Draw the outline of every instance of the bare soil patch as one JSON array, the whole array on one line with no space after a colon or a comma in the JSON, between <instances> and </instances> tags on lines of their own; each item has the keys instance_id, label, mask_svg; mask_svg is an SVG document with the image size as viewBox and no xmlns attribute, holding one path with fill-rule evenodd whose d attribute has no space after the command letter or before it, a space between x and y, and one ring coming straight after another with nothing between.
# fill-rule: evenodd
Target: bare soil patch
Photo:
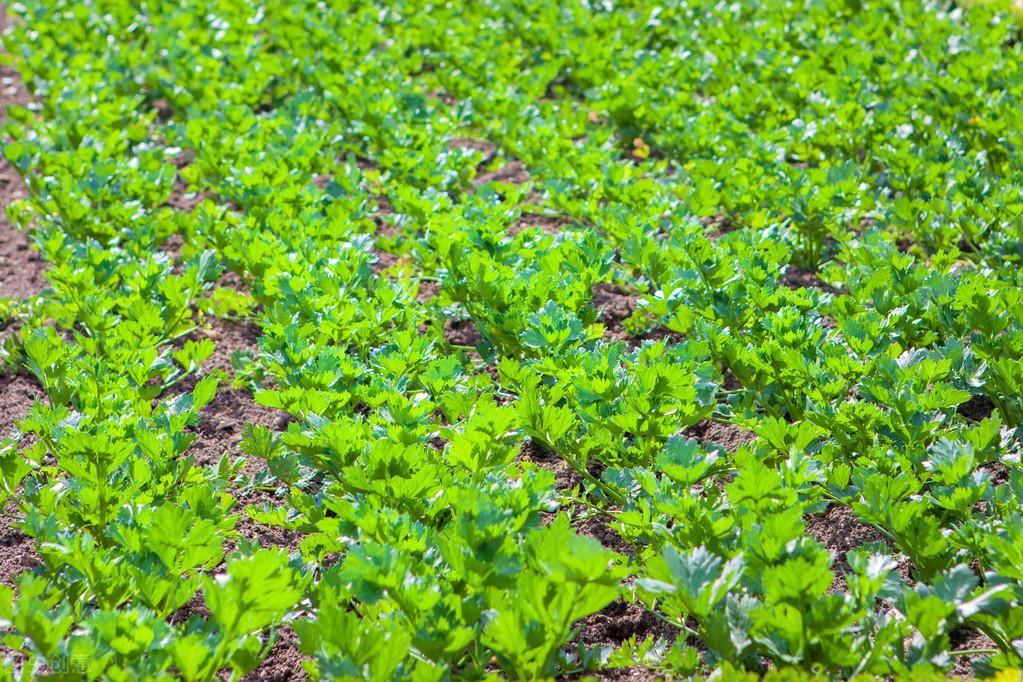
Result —
<instances>
[{"instance_id":1,"label":"bare soil patch","mask_svg":"<svg viewBox=\"0 0 1023 682\"><path fill-rule=\"evenodd\" d=\"M706 445L717 445L723 447L729 452L733 452L743 445L749 444L756 440L756 435L740 427L725 423L705 419L685 430L684 434Z\"/></svg>"},{"instance_id":2,"label":"bare soil patch","mask_svg":"<svg viewBox=\"0 0 1023 682\"><path fill-rule=\"evenodd\" d=\"M292 628L284 626L277 631L277 638L263 662L254 670L242 678L247 682L296 682L309 679L302 665L303 657L297 647L299 638Z\"/></svg>"},{"instance_id":3,"label":"bare soil patch","mask_svg":"<svg viewBox=\"0 0 1023 682\"><path fill-rule=\"evenodd\" d=\"M624 327L624 321L631 316L637 307L638 296L631 294L611 283L599 283L593 286L592 302L599 312L599 322L605 326L605 339L609 341L627 341L631 337Z\"/></svg>"},{"instance_id":4,"label":"bare soil patch","mask_svg":"<svg viewBox=\"0 0 1023 682\"><path fill-rule=\"evenodd\" d=\"M446 341L454 346L477 347L483 343L483 339L474 322L468 319L450 319L445 321L445 329L444 336Z\"/></svg>"},{"instance_id":5,"label":"bare soil patch","mask_svg":"<svg viewBox=\"0 0 1023 682\"><path fill-rule=\"evenodd\" d=\"M507 229L507 234L513 237L518 235L528 229L538 229L547 234L556 234L561 232L572 225L573 221L567 218L550 216L533 213L524 213Z\"/></svg>"},{"instance_id":6,"label":"bare soil patch","mask_svg":"<svg viewBox=\"0 0 1023 682\"><path fill-rule=\"evenodd\" d=\"M884 536L875 529L859 521L854 511L848 507L840 505L831 505L824 513L810 518L807 524L807 532L816 538L831 551L843 557L846 552L871 542L884 541Z\"/></svg>"},{"instance_id":7,"label":"bare soil patch","mask_svg":"<svg viewBox=\"0 0 1023 682\"><path fill-rule=\"evenodd\" d=\"M815 289L825 293L835 294L839 293L838 290L822 280L816 273L803 270L793 267L789 267L785 272L780 280L783 285L793 289L806 288Z\"/></svg>"},{"instance_id":8,"label":"bare soil patch","mask_svg":"<svg viewBox=\"0 0 1023 682\"><path fill-rule=\"evenodd\" d=\"M17 173L5 159L0 159L0 203L5 208L0 214L0 297L24 299L38 294L46 284L45 273L47 265L38 252L31 248L27 236L15 227L7 217L6 206L26 196L26 190Z\"/></svg>"},{"instance_id":9,"label":"bare soil patch","mask_svg":"<svg viewBox=\"0 0 1023 682\"><path fill-rule=\"evenodd\" d=\"M654 615L641 605L617 599L599 612L583 619L579 625L580 631L579 640L588 645L602 644L618 646L631 637L636 637L638 642L650 636L672 642L676 639L679 631Z\"/></svg>"},{"instance_id":10,"label":"bare soil patch","mask_svg":"<svg viewBox=\"0 0 1023 682\"><path fill-rule=\"evenodd\" d=\"M0 584L13 588L21 574L41 564L41 560L35 549L34 540L13 526L21 515L13 504L9 504L0 518ZM24 419L36 401L44 398L43 391L33 377L23 373L0 375L0 443L16 429L17 423ZM4 648L0 647L0 657L10 652Z\"/></svg>"},{"instance_id":11,"label":"bare soil patch","mask_svg":"<svg viewBox=\"0 0 1023 682\"><path fill-rule=\"evenodd\" d=\"M44 286L46 265L38 253L31 248L26 235L16 228L7 217L6 208L12 203L27 196L27 191L18 173L5 158L0 157L0 211L0 297L25 298L37 294ZM6 123L10 106L22 106L28 104L30 97L16 69L6 65L0 65L0 125ZM4 32L9 24L5 3L0 3L0 32Z\"/></svg>"},{"instance_id":12,"label":"bare soil patch","mask_svg":"<svg viewBox=\"0 0 1023 682\"><path fill-rule=\"evenodd\" d=\"M197 465L215 465L225 453L231 460L245 456L239 447L245 424L261 424L275 431L285 431L292 420L288 413L257 404L249 391L222 385L214 399L201 410L196 441L190 449ZM234 373L231 358L235 352L255 352L261 331L259 325L249 322L211 318L203 334L215 342L216 350L203 366L207 372L222 371L232 378ZM235 490L239 498L235 509L241 516L236 529L239 535L264 547L280 547L291 553L296 552L303 536L296 532L260 523L250 518L243 509L250 506L279 505L282 501L272 492L262 491L246 496ZM291 628L282 627L265 661L243 678L250 681L286 682L306 679L307 675L302 667L302 656L297 648L297 637ZM248 476L254 476L266 470L266 462L249 458L243 471ZM230 541L224 545L228 555L235 549L237 543Z\"/></svg>"},{"instance_id":13,"label":"bare soil patch","mask_svg":"<svg viewBox=\"0 0 1023 682\"><path fill-rule=\"evenodd\" d=\"M529 181L531 177L525 165L521 161L511 161L495 170L481 173L475 178L473 182L478 185L493 182L501 182L513 184L522 184Z\"/></svg>"},{"instance_id":14,"label":"bare soil patch","mask_svg":"<svg viewBox=\"0 0 1023 682\"><path fill-rule=\"evenodd\" d=\"M0 297L27 298L39 293L45 284L45 263L36 251L32 250L26 235L16 228L7 217L6 207L28 194L17 172L6 159L0 157ZM26 416L34 403L44 397L43 391L36 381L26 373L0 373L0 442L13 432L18 422ZM0 519L0 584L13 586L18 575L40 563L32 539L12 527L15 509L9 507ZM6 65L0 65L0 124L6 123L8 107L26 105L31 99L16 69ZM6 3L0 2L0 34L7 29L9 22Z\"/></svg>"},{"instance_id":15,"label":"bare soil patch","mask_svg":"<svg viewBox=\"0 0 1023 682\"><path fill-rule=\"evenodd\" d=\"M953 651L971 651L996 649L995 643L985 635L977 631L968 629L959 629L952 632L950 636L950 641ZM950 677L956 679L976 679L972 667L972 662L981 656L975 655L957 656Z\"/></svg>"},{"instance_id":16,"label":"bare soil patch","mask_svg":"<svg viewBox=\"0 0 1023 682\"><path fill-rule=\"evenodd\" d=\"M35 550L33 539L12 527L10 523L11 517L5 516L0 523L0 584L10 587L14 587L18 577L23 573L41 564L41 560ZM15 511L9 507L8 513Z\"/></svg>"},{"instance_id":17,"label":"bare soil patch","mask_svg":"<svg viewBox=\"0 0 1023 682\"><path fill-rule=\"evenodd\" d=\"M850 571L846 556L848 552L871 542L885 542L884 536L874 528L860 522L853 510L848 507L839 505L831 505L824 513L807 518L807 533L816 539L832 554L834 561L832 568L836 576L832 590L840 590L845 588L844 576Z\"/></svg>"},{"instance_id":18,"label":"bare soil patch","mask_svg":"<svg viewBox=\"0 0 1023 682\"><path fill-rule=\"evenodd\" d=\"M995 409L995 405L993 401L985 395L974 395L966 402L959 405L956 412L970 421L981 421L990 417Z\"/></svg>"}]
</instances>

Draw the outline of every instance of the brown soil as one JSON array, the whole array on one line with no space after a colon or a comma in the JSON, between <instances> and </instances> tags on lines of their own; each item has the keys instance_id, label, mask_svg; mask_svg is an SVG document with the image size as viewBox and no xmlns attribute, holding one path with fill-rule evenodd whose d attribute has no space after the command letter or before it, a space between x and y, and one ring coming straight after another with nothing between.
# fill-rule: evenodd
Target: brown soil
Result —
<instances>
[{"instance_id":1,"label":"brown soil","mask_svg":"<svg viewBox=\"0 0 1023 682\"><path fill-rule=\"evenodd\" d=\"M232 458L242 456L239 445L245 424L250 423L263 425L278 431L285 430L290 420L286 413L257 404L249 390L230 387L235 373L230 359L235 352L255 352L260 332L259 326L249 322L210 318L208 326L197 334L213 340L217 349L204 364L203 372L207 374L221 372L225 375L213 400L200 411L200 421L196 430L198 438L189 450L198 465L214 465L225 452ZM262 464L249 461L245 473L255 473L263 469Z\"/></svg>"},{"instance_id":2,"label":"brown soil","mask_svg":"<svg viewBox=\"0 0 1023 682\"><path fill-rule=\"evenodd\" d=\"M756 440L756 435L740 427L725 423L704 419L684 431L684 435L694 439L706 445L716 445L724 447L728 452L733 452L743 445L749 444Z\"/></svg>"},{"instance_id":3,"label":"brown soil","mask_svg":"<svg viewBox=\"0 0 1023 682\"><path fill-rule=\"evenodd\" d=\"M12 503L0 519L0 584L11 586L15 584L18 575L40 563L40 559L34 548L34 541L13 526L19 516ZM18 422L25 418L35 402L43 398L43 391L33 378L25 374L0 375L0 443L13 432ZM27 443L23 442L21 446L25 447Z\"/></svg>"},{"instance_id":4,"label":"brown soil","mask_svg":"<svg viewBox=\"0 0 1023 682\"><path fill-rule=\"evenodd\" d=\"M0 584L14 588L19 575L41 564L32 539L12 526L19 516L13 505L8 505L6 512L0 519ZM43 398L43 391L33 377L23 373L0 374L0 442L12 434L18 422L25 418L34 403ZM17 289L10 293L5 287L12 280L3 278L8 266L0 255L0 289L0 296L14 295L20 297L35 293L34 284L30 278L15 276ZM23 236L12 229L5 219L0 219L0 254L12 243L7 241L8 229L15 234L12 239L23 240ZM21 656L4 647L0 647L0 656L14 655L19 661ZM30 253L27 249L16 252L23 256Z\"/></svg>"},{"instance_id":5,"label":"brown soil","mask_svg":"<svg viewBox=\"0 0 1023 682\"><path fill-rule=\"evenodd\" d=\"M216 350L203 366L204 373L222 372L227 377L222 380L214 399L199 412L199 425L195 429L198 437L189 450L198 466L215 465L225 453L232 459L245 456L239 448L245 424L263 425L274 431L285 431L293 418L283 411L259 405L250 391L244 388L232 388L230 384L235 374L230 359L235 352L255 352L261 331L257 325L249 322L211 318L200 334L214 341ZM243 473L250 476L266 471L265 462L249 458ZM246 504L253 503L262 504L263 500L244 500Z\"/></svg>"},{"instance_id":6,"label":"brown soil","mask_svg":"<svg viewBox=\"0 0 1023 682\"><path fill-rule=\"evenodd\" d=\"M634 556L635 550L601 518L589 518L572 524L574 529L579 535L590 537L599 541L605 547L623 555Z\"/></svg>"},{"instance_id":7,"label":"brown soil","mask_svg":"<svg viewBox=\"0 0 1023 682\"><path fill-rule=\"evenodd\" d=\"M638 296L633 295L610 283L599 283L593 286L592 302L599 312L599 321L605 328L604 338L609 341L627 341L630 337L624 326L624 321L631 316L637 306Z\"/></svg>"},{"instance_id":8,"label":"brown soil","mask_svg":"<svg viewBox=\"0 0 1023 682\"><path fill-rule=\"evenodd\" d=\"M216 397L200 411L200 421L197 431L199 437L190 450L198 465L214 465L225 452L231 457L242 456L239 446L244 426L249 423L266 426L276 431L286 430L291 418L283 412L257 404L250 393L246 390L221 387ZM249 460L245 473L255 473L264 469L261 463Z\"/></svg>"},{"instance_id":9,"label":"brown soil","mask_svg":"<svg viewBox=\"0 0 1023 682\"><path fill-rule=\"evenodd\" d=\"M556 234L561 232L573 225L573 221L567 218L547 216L533 213L523 213L507 230L507 234L513 237L518 235L528 229L538 229L543 232L549 234Z\"/></svg>"},{"instance_id":10,"label":"brown soil","mask_svg":"<svg viewBox=\"0 0 1023 682\"><path fill-rule=\"evenodd\" d=\"M194 159L195 153L191 150L185 150L167 159L177 170L174 188L172 193L165 205L183 213L189 213L204 200L213 196L209 191L192 191L187 181L182 177L181 173ZM169 107L163 100L158 100L155 104L159 113L159 120L166 121L172 117Z\"/></svg>"},{"instance_id":11,"label":"brown soil","mask_svg":"<svg viewBox=\"0 0 1023 682\"><path fill-rule=\"evenodd\" d=\"M530 175L525 165L519 161L511 161L493 171L479 173L473 182L478 185L493 182L500 182L514 184L522 184L530 180Z\"/></svg>"},{"instance_id":12,"label":"brown soil","mask_svg":"<svg viewBox=\"0 0 1023 682\"><path fill-rule=\"evenodd\" d=\"M17 298L23 299L36 295L46 285L45 275L46 265L37 251L32 249L25 234L19 231L9 220L5 209L0 215L0 297ZM26 195L26 191L17 173L5 159L0 159L0 203L5 207Z\"/></svg>"},{"instance_id":13,"label":"brown soil","mask_svg":"<svg viewBox=\"0 0 1023 682\"><path fill-rule=\"evenodd\" d=\"M393 253L376 248L372 249L376 258L372 264L372 268L375 273L380 274L393 267L399 263L400 257Z\"/></svg>"},{"instance_id":14,"label":"brown soil","mask_svg":"<svg viewBox=\"0 0 1023 682\"><path fill-rule=\"evenodd\" d=\"M706 234L708 238L715 240L728 233L734 231L739 228L731 221L729 216L722 212L720 212L715 215L701 218L701 221L706 230Z\"/></svg>"},{"instance_id":15,"label":"brown soil","mask_svg":"<svg viewBox=\"0 0 1023 682\"><path fill-rule=\"evenodd\" d=\"M955 651L969 651L993 649L997 648L994 642L984 634L973 630L965 629L957 629L950 634L951 649ZM954 666L951 672L951 677L957 679L975 679L975 675L972 669L972 662L981 656L969 655L956 657Z\"/></svg>"},{"instance_id":16,"label":"brown soil","mask_svg":"<svg viewBox=\"0 0 1023 682\"><path fill-rule=\"evenodd\" d=\"M418 288L417 301L421 303L426 303L428 302L439 293L441 287L439 283L432 281L420 281Z\"/></svg>"},{"instance_id":17,"label":"brown soil","mask_svg":"<svg viewBox=\"0 0 1023 682\"><path fill-rule=\"evenodd\" d=\"M632 316L638 305L639 296L628 292L614 284L604 282L594 285L592 302L599 312L599 322L605 327L604 340L611 342L622 341L631 349L638 348L644 341L664 341L670 343L682 343L685 336L662 327L658 327L634 336L625 328L625 320Z\"/></svg>"},{"instance_id":18,"label":"brown soil","mask_svg":"<svg viewBox=\"0 0 1023 682\"><path fill-rule=\"evenodd\" d=\"M10 504L5 515L0 522L0 584L10 587L14 586L19 575L41 564L41 560L35 549L33 539L11 526L17 510Z\"/></svg>"},{"instance_id":19,"label":"brown soil","mask_svg":"<svg viewBox=\"0 0 1023 682\"><path fill-rule=\"evenodd\" d=\"M232 388L223 381L214 399L201 410L196 441L190 449L198 465L214 465L225 453L231 459L245 456L240 449L240 442L245 424L264 425L275 431L285 431L292 417L282 411L258 405L249 390ZM204 372L222 371L233 378L231 357L234 352L255 352L261 331L257 324L211 318L202 334L216 343L216 351L204 365ZM240 535L250 541L258 541L263 547L282 547L290 553L296 551L302 538L300 533L259 523L251 519L243 510L249 506L280 505L281 501L272 493L264 491L247 497L236 491L239 497L235 511L242 515L236 528ZM301 663L302 657L297 648L297 637L290 628L284 627L279 631L277 640L264 661L253 671L245 676L245 680L282 682L307 679ZM264 461L249 458L243 471L246 476L254 476L266 470ZM229 555L236 548L237 542L225 542L225 550Z\"/></svg>"},{"instance_id":20,"label":"brown soil","mask_svg":"<svg viewBox=\"0 0 1023 682\"><path fill-rule=\"evenodd\" d=\"M885 542L884 536L875 529L860 522L850 507L832 504L823 514L813 516L807 519L807 533L816 539L830 551L834 558L833 569L836 574L836 586L845 584L841 579L849 570L846 555L849 551L871 542Z\"/></svg>"},{"instance_id":21,"label":"brown soil","mask_svg":"<svg viewBox=\"0 0 1023 682\"><path fill-rule=\"evenodd\" d=\"M6 217L6 207L11 203L26 196L26 190L18 174L6 159L0 158L0 297L25 298L38 294L45 284L45 264L37 252L31 249L26 235L19 231ZM0 368L0 442L10 435L17 423L26 416L34 403L43 397L43 390L31 376ZM0 520L0 584L13 586L18 575L39 563L39 558L34 549L33 540L11 526L15 516L4 515ZM28 104L30 98L16 70L3 64L0 68L0 123L6 122L8 106ZM6 3L0 2L0 33L8 27ZM16 511L8 506L7 514Z\"/></svg>"},{"instance_id":22,"label":"brown soil","mask_svg":"<svg viewBox=\"0 0 1023 682\"><path fill-rule=\"evenodd\" d=\"M304 536L296 531L263 524L253 520L245 513L244 508L238 508L241 517L236 527L237 532L249 542L258 542L261 547L285 549L289 554L293 554L299 550L299 546ZM264 505L273 506L279 506L282 502L270 493L261 493L243 501L244 507L253 506L261 509ZM235 550L236 544L227 542L226 547L228 555Z\"/></svg>"},{"instance_id":23,"label":"brown soil","mask_svg":"<svg viewBox=\"0 0 1023 682\"><path fill-rule=\"evenodd\" d=\"M212 614L206 604L202 592L198 592L191 598L184 605L172 614L168 620L172 624L179 625L185 622L191 617L196 616L205 619L210 618Z\"/></svg>"},{"instance_id":24,"label":"brown soil","mask_svg":"<svg viewBox=\"0 0 1023 682\"><path fill-rule=\"evenodd\" d=\"M530 439L526 439L522 445L518 460L524 462L530 462L539 467L553 472L555 476L555 487L557 491L565 493L582 484L583 478L563 460L554 453L548 452Z\"/></svg>"},{"instance_id":25,"label":"brown soil","mask_svg":"<svg viewBox=\"0 0 1023 682\"><path fill-rule=\"evenodd\" d=\"M453 345L460 346L476 347L483 343L483 339L472 320L461 319L463 320L446 320L444 337L447 342Z\"/></svg>"},{"instance_id":26,"label":"brown soil","mask_svg":"<svg viewBox=\"0 0 1023 682\"><path fill-rule=\"evenodd\" d=\"M276 638L266 657L256 668L245 675L242 679L249 682L296 682L309 679L302 665L304 658L298 649L298 636L290 626L284 625L277 629ZM202 593L198 592L181 608L173 614L169 620L172 624L181 625L194 615L205 620L212 616L206 604ZM228 670L220 671L218 679L225 680L231 679Z\"/></svg>"},{"instance_id":27,"label":"brown soil","mask_svg":"<svg viewBox=\"0 0 1023 682\"><path fill-rule=\"evenodd\" d=\"M4 375L0 373L0 440L11 434L16 424L26 416L34 403L44 397L42 389L33 377L26 373L13 373Z\"/></svg>"},{"instance_id":28,"label":"brown soil","mask_svg":"<svg viewBox=\"0 0 1023 682\"><path fill-rule=\"evenodd\" d=\"M966 402L959 405L956 412L969 420L974 421L981 421L990 417L995 409L995 405L991 399L985 395L974 395Z\"/></svg>"},{"instance_id":29,"label":"brown soil","mask_svg":"<svg viewBox=\"0 0 1023 682\"><path fill-rule=\"evenodd\" d=\"M636 348L646 341L663 342L667 344L679 344L685 341L684 335L662 327L658 327L632 338L628 340L628 345L632 348Z\"/></svg>"},{"instance_id":30,"label":"brown soil","mask_svg":"<svg viewBox=\"0 0 1023 682\"><path fill-rule=\"evenodd\" d=\"M174 264L173 272L179 275L181 271L182 249L185 242L180 233L174 233L168 237L166 241L158 249L168 256Z\"/></svg>"},{"instance_id":31,"label":"brown soil","mask_svg":"<svg viewBox=\"0 0 1023 682\"><path fill-rule=\"evenodd\" d=\"M990 481L992 485L1001 485L1007 483L1009 480L1011 472L1009 468L999 462L992 462L992 463L979 467L990 475Z\"/></svg>"},{"instance_id":32,"label":"brown soil","mask_svg":"<svg viewBox=\"0 0 1023 682\"><path fill-rule=\"evenodd\" d=\"M609 645L618 646L633 636L640 641L650 636L672 642L677 638L678 630L655 616L640 604L626 602L622 599L617 599L599 612L585 618L579 623L579 641L588 645Z\"/></svg>"},{"instance_id":33,"label":"brown soil","mask_svg":"<svg viewBox=\"0 0 1023 682\"><path fill-rule=\"evenodd\" d=\"M309 678L302 666L303 657L297 648L298 638L293 629L287 626L283 626L278 630L277 637L266 658L256 669L246 675L241 679L251 682L295 682Z\"/></svg>"},{"instance_id":34,"label":"brown soil","mask_svg":"<svg viewBox=\"0 0 1023 682\"><path fill-rule=\"evenodd\" d=\"M373 199L377 205L372 215L372 220L375 226L373 253L374 257L371 267L376 275L382 275L389 269L401 262L404 258L398 254L386 249L394 248L393 241L398 239L403 231L395 222L395 215L386 196L376 195ZM385 248L380 248L383 241Z\"/></svg>"},{"instance_id":35,"label":"brown soil","mask_svg":"<svg viewBox=\"0 0 1023 682\"><path fill-rule=\"evenodd\" d=\"M783 285L793 289L804 288L816 289L825 293L835 294L839 293L836 289L822 280L816 273L810 272L793 267L788 267L780 281Z\"/></svg>"},{"instance_id":36,"label":"brown soil","mask_svg":"<svg viewBox=\"0 0 1023 682\"><path fill-rule=\"evenodd\" d=\"M630 638L635 636L637 643L649 637L664 640L670 644L677 638L678 630L655 616L640 604L626 602L622 599L617 599L599 612L583 619L576 625L579 629L578 641L588 646L604 646L617 647ZM596 674L597 679L619 681L642 681L660 679L658 673L639 667L628 667L617 669L600 670Z\"/></svg>"},{"instance_id":37,"label":"brown soil","mask_svg":"<svg viewBox=\"0 0 1023 682\"><path fill-rule=\"evenodd\" d=\"M190 213L203 201L212 196L207 192L189 191L189 185L179 176L176 181L174 190L166 205L180 212L186 213Z\"/></svg>"},{"instance_id":38,"label":"brown soil","mask_svg":"<svg viewBox=\"0 0 1023 682\"><path fill-rule=\"evenodd\" d=\"M25 197L27 192L17 172L5 158L0 157L0 217L0 297L25 298L37 294L44 286L46 265L37 252L30 248L28 239L7 218L6 207L15 201ZM6 122L8 107L27 104L30 98L17 71L9 66L0 66L0 124ZM8 22L5 3L0 2L0 32L6 29Z\"/></svg>"}]
</instances>

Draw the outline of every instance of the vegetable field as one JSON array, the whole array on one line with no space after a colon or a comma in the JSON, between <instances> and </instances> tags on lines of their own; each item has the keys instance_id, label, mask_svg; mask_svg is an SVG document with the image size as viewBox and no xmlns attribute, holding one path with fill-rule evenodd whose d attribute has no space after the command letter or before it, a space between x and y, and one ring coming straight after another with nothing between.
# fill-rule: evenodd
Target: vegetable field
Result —
<instances>
[{"instance_id":1,"label":"vegetable field","mask_svg":"<svg viewBox=\"0 0 1023 682\"><path fill-rule=\"evenodd\" d=\"M0 296L0 679L5 680L644 680L1019 679L1023 660L1023 66L1020 9L1008 2L889 0L709 1L549 0L19 0L3 10Z\"/></svg>"}]
</instances>

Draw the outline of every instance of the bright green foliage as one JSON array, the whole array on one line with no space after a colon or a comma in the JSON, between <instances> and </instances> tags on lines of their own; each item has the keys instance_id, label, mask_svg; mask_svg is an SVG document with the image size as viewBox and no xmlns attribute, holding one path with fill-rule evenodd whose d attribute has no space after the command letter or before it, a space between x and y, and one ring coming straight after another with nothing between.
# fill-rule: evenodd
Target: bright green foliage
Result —
<instances>
[{"instance_id":1,"label":"bright green foliage","mask_svg":"<svg viewBox=\"0 0 1023 682\"><path fill-rule=\"evenodd\" d=\"M6 210L49 264L46 289L26 301L0 296L0 373L27 375L45 395L0 443L0 499L13 527L29 538L39 561L0 592L3 644L13 652L0 681L56 672L92 680L241 679L290 637L312 679L409 680L553 679L637 667L653 678L939 680L968 658L978 674L1008 681L1023 664L1023 161L1023 59L1018 11L1006 0L949 3L842 0L653 3L522 0L357 3L346 0L22 0L3 43L34 99L7 112L3 154L26 184L27 196ZM278 418L245 425L238 458L200 450L206 417L246 399ZM626 608L658 626L619 641L596 641L587 627ZM225 370L224 320L256 332ZM294 537L290 554L264 539Z\"/></svg>"}]
</instances>

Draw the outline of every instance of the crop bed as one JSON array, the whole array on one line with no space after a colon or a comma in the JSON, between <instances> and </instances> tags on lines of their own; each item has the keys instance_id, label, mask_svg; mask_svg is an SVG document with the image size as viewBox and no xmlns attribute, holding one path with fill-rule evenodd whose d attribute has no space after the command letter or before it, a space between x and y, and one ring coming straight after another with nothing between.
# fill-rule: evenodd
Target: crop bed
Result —
<instances>
[{"instance_id":1,"label":"crop bed","mask_svg":"<svg viewBox=\"0 0 1023 682\"><path fill-rule=\"evenodd\" d=\"M0 196L8 211L0 225L0 607L5 679L88 679L637 680L715 676L723 680L1018 678L1023 661L1023 159L1023 67L1018 16L1009 4L854 0L654 3L627 1L22 0L5 8L0 92L5 128Z\"/></svg>"}]
</instances>

